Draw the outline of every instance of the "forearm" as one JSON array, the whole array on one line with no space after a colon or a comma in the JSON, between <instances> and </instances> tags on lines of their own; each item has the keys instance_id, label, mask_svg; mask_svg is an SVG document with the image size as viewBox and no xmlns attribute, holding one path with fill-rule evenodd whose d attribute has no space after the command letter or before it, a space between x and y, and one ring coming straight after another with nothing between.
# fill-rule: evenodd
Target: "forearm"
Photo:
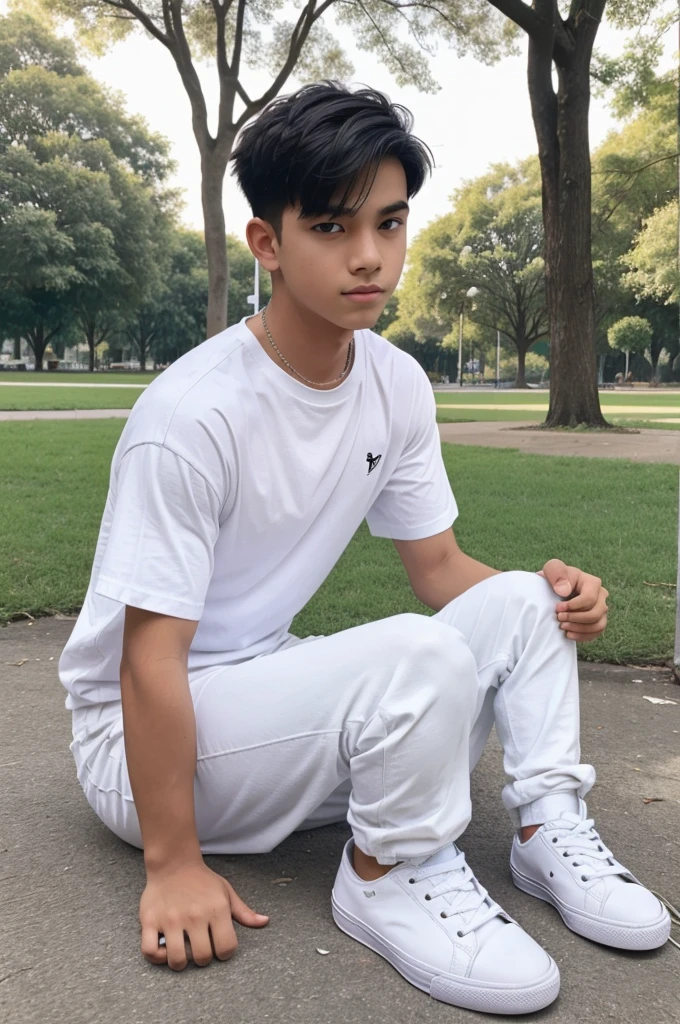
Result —
<instances>
[{"instance_id":1,"label":"forearm","mask_svg":"<svg viewBox=\"0 0 680 1024\"><path fill-rule=\"evenodd\" d=\"M121 684L125 748L131 786L141 829L147 870L163 867L171 863L190 862L201 858L195 820L194 785L196 766L196 725L186 668L177 660L169 659L132 668L124 662L121 666Z\"/></svg>"},{"instance_id":2,"label":"forearm","mask_svg":"<svg viewBox=\"0 0 680 1024\"><path fill-rule=\"evenodd\" d=\"M422 579L414 590L420 601L436 612L470 588L483 580L502 572L486 565L459 551L456 555L450 557L439 565L436 570Z\"/></svg>"}]
</instances>

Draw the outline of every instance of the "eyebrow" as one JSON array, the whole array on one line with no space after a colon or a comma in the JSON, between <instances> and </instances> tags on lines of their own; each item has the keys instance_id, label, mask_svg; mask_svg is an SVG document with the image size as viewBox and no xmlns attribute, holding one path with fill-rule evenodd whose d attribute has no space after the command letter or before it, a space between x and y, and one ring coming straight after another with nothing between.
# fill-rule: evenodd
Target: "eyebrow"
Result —
<instances>
[{"instance_id":1,"label":"eyebrow","mask_svg":"<svg viewBox=\"0 0 680 1024\"><path fill-rule=\"evenodd\" d=\"M384 217L390 214L402 211L410 211L409 205L405 200L401 200L388 205L377 211L378 216ZM317 216L350 217L355 217L357 211L347 207L333 210L329 208L323 213L318 214Z\"/></svg>"}]
</instances>

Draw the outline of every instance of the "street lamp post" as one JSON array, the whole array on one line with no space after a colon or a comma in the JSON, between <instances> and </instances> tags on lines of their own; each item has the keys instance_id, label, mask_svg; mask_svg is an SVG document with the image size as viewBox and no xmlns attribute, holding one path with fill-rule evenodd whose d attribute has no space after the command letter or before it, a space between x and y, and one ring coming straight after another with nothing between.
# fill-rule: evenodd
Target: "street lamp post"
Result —
<instances>
[{"instance_id":1,"label":"street lamp post","mask_svg":"<svg viewBox=\"0 0 680 1024\"><path fill-rule=\"evenodd\" d=\"M254 305L254 312L256 315L259 311L259 263L257 259L255 259L254 278L254 293L247 297L247 303Z\"/></svg>"},{"instance_id":2,"label":"street lamp post","mask_svg":"<svg viewBox=\"0 0 680 1024\"><path fill-rule=\"evenodd\" d=\"M458 386L462 388L462 352L463 330L463 319L464 301L461 303L459 317L459 335L458 358Z\"/></svg>"},{"instance_id":3,"label":"street lamp post","mask_svg":"<svg viewBox=\"0 0 680 1024\"><path fill-rule=\"evenodd\" d=\"M465 298L472 297L478 293L479 289L472 285L467 291L461 303L459 315L459 338L458 361L458 386L462 388L462 375L463 359L462 355L463 339L463 328L464 316Z\"/></svg>"}]
</instances>

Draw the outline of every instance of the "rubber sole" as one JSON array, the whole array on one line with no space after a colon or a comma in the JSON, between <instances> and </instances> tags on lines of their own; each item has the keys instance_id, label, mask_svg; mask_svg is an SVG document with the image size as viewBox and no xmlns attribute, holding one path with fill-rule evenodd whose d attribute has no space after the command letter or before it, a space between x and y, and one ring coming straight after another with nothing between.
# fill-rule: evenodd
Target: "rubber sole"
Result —
<instances>
[{"instance_id":1,"label":"rubber sole","mask_svg":"<svg viewBox=\"0 0 680 1024\"><path fill-rule=\"evenodd\" d=\"M550 904L557 910L568 928L577 934L596 942L615 948L643 951L658 948L666 942L670 934L671 926L670 916L663 911L659 919L645 926L626 926L616 922L609 922L569 907L560 901L558 897L541 883L522 874L511 863L511 872L514 884L517 888Z\"/></svg>"},{"instance_id":2,"label":"rubber sole","mask_svg":"<svg viewBox=\"0 0 680 1024\"><path fill-rule=\"evenodd\" d=\"M530 1013L545 1008L555 1000L559 992L560 980L558 968L552 959L547 973L531 986L512 986L481 983L458 976L434 973L423 964L396 950L369 927L339 906L333 893L331 902L334 921L341 930L387 960L407 981L436 999L458 1007L483 1012L510 1015Z\"/></svg>"}]
</instances>

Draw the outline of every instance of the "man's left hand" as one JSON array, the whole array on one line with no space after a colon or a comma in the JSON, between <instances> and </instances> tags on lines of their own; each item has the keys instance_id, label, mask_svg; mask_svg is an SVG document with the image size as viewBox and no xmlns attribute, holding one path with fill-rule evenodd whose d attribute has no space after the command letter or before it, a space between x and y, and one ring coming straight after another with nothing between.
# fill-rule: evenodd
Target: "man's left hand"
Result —
<instances>
[{"instance_id":1,"label":"man's left hand","mask_svg":"<svg viewBox=\"0 0 680 1024\"><path fill-rule=\"evenodd\" d=\"M550 559L538 574L544 577L563 600L555 606L561 629L565 632L568 639L583 642L596 640L606 629L608 608L606 602L609 593L602 585L601 579L571 566L567 566L560 559Z\"/></svg>"}]
</instances>

